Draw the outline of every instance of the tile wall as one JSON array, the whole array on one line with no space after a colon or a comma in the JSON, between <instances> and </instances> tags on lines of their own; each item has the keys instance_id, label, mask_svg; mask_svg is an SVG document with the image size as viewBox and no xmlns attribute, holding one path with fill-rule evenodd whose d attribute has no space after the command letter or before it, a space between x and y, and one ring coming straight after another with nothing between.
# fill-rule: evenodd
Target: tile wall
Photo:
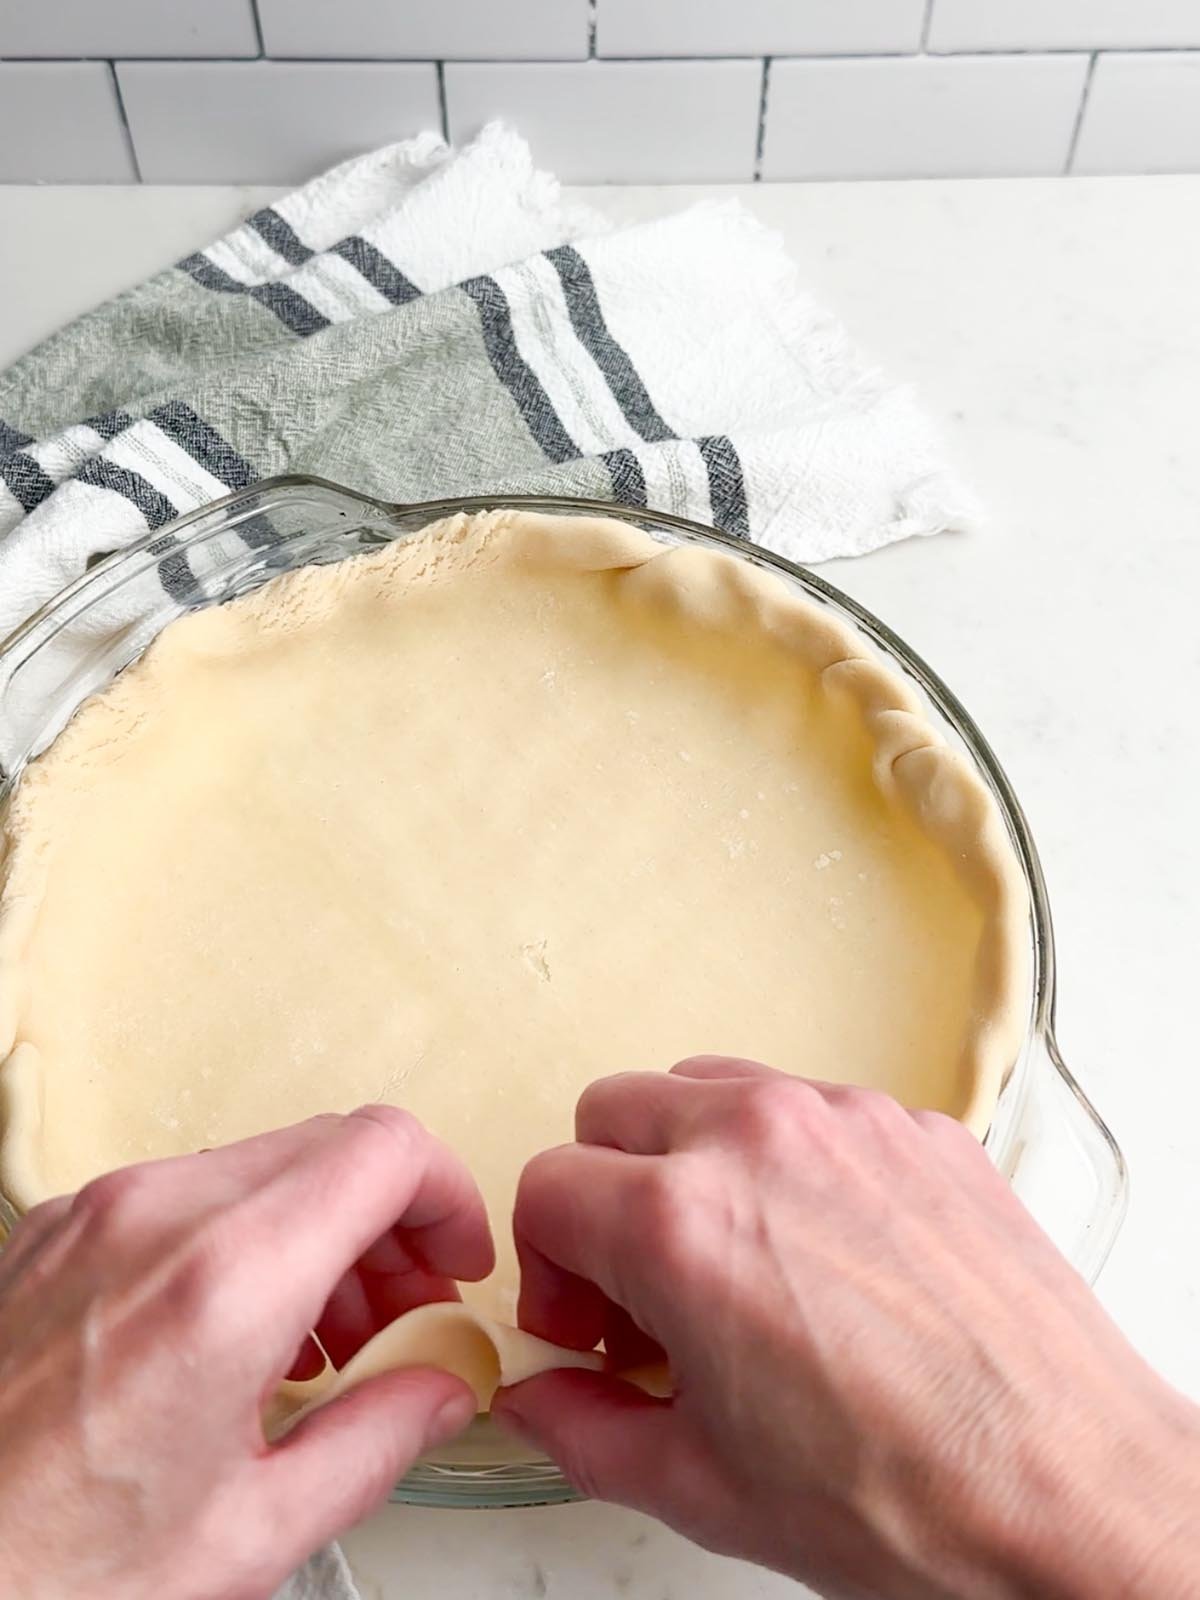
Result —
<instances>
[{"instance_id":1,"label":"tile wall","mask_svg":"<svg viewBox=\"0 0 1200 1600\"><path fill-rule=\"evenodd\" d=\"M433 127L460 141L493 116L504 116L527 135L540 162L571 182L681 182L933 176L1200 171L1200 0L0 0L0 182L295 182L356 151Z\"/></svg>"}]
</instances>

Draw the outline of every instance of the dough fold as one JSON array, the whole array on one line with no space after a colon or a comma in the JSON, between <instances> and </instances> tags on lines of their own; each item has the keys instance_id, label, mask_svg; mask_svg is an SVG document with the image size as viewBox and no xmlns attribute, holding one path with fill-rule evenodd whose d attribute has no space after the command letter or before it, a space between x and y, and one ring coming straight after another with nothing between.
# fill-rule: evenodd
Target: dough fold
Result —
<instances>
[{"instance_id":1,"label":"dough fold","mask_svg":"<svg viewBox=\"0 0 1200 1600\"><path fill-rule=\"evenodd\" d=\"M372 1378L389 1371L415 1367L436 1367L462 1379L474 1392L479 1413L486 1412L498 1387L511 1385L555 1368L602 1370L603 1358L595 1352L581 1352L558 1346L514 1327L497 1322L457 1302L440 1302L414 1308L377 1333L339 1371L327 1363L325 1371L311 1380L283 1383L264 1412L264 1426L269 1439L281 1437L305 1415Z\"/></svg>"}]
</instances>

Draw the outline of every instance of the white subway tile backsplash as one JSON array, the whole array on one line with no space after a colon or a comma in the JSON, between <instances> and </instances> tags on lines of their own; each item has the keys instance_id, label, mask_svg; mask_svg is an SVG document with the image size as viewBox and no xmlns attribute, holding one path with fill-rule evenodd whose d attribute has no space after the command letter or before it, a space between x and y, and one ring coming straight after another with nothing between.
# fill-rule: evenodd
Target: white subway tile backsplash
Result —
<instances>
[{"instance_id":1,"label":"white subway tile backsplash","mask_svg":"<svg viewBox=\"0 0 1200 1600\"><path fill-rule=\"evenodd\" d=\"M266 54L277 57L382 57L398 59L568 59L588 56L588 0L257 0Z\"/></svg>"},{"instance_id":2,"label":"white subway tile backsplash","mask_svg":"<svg viewBox=\"0 0 1200 1600\"><path fill-rule=\"evenodd\" d=\"M859 61L841 60L775 61L771 70L762 174L767 179L1053 174L1064 170L1086 76L1087 56L1029 55L1016 57L900 58Z\"/></svg>"},{"instance_id":3,"label":"white subway tile backsplash","mask_svg":"<svg viewBox=\"0 0 1200 1600\"><path fill-rule=\"evenodd\" d=\"M777 179L1003 175L1200 170L1200 0L0 0L0 181L136 179L166 182L297 182L356 150L443 126L460 144L488 119L503 118L531 139L539 164L577 182L711 182Z\"/></svg>"},{"instance_id":4,"label":"white subway tile backsplash","mask_svg":"<svg viewBox=\"0 0 1200 1600\"><path fill-rule=\"evenodd\" d=\"M1105 49L1200 45L1200 3L1196 0L934 0L928 47L933 52L1008 50Z\"/></svg>"},{"instance_id":5,"label":"white subway tile backsplash","mask_svg":"<svg viewBox=\"0 0 1200 1600\"><path fill-rule=\"evenodd\" d=\"M128 146L110 66L103 62L0 63L0 182L131 182L137 177Z\"/></svg>"},{"instance_id":6,"label":"white subway tile backsplash","mask_svg":"<svg viewBox=\"0 0 1200 1600\"><path fill-rule=\"evenodd\" d=\"M147 182L300 182L352 154L440 125L440 108L435 65L407 63L253 62L121 62L116 70L142 177Z\"/></svg>"},{"instance_id":7,"label":"white subway tile backsplash","mask_svg":"<svg viewBox=\"0 0 1200 1600\"><path fill-rule=\"evenodd\" d=\"M1162 172L1194 172L1200 170L1200 52L1104 55L1097 60L1073 165L1074 172L1092 174Z\"/></svg>"},{"instance_id":8,"label":"white subway tile backsplash","mask_svg":"<svg viewBox=\"0 0 1200 1600\"><path fill-rule=\"evenodd\" d=\"M447 63L445 85L451 140L464 141L495 116L507 118L530 140L536 160L569 182L674 182L747 180L753 176L762 67L756 60L501 64Z\"/></svg>"},{"instance_id":9,"label":"white subway tile backsplash","mask_svg":"<svg viewBox=\"0 0 1200 1600\"><path fill-rule=\"evenodd\" d=\"M920 42L927 0L761 0L620 0L597 0L596 49L601 57L669 56L673 57L897 52L916 51Z\"/></svg>"},{"instance_id":10,"label":"white subway tile backsplash","mask_svg":"<svg viewBox=\"0 0 1200 1600\"><path fill-rule=\"evenodd\" d=\"M125 0L0 0L0 58L37 57L253 57L259 50L251 0Z\"/></svg>"}]
</instances>

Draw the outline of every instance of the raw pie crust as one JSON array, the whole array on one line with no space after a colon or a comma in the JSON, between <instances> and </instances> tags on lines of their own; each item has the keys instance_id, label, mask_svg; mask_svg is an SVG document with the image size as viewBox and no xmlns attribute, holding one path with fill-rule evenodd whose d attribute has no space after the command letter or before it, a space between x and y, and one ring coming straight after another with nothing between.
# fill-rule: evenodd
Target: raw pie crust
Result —
<instances>
[{"instance_id":1,"label":"raw pie crust","mask_svg":"<svg viewBox=\"0 0 1200 1600\"><path fill-rule=\"evenodd\" d=\"M464 1289L468 1310L410 1313L355 1360L361 1369L445 1353L486 1401L498 1378L558 1355L511 1339L516 1283L508 1226L517 1175L531 1153L571 1138L573 1102L589 1080L620 1069L661 1067L700 1050L755 1057L800 1074L885 1087L909 1105L943 1108L982 1134L1022 1038L1029 994L1024 883L993 800L969 764L941 740L915 693L844 624L750 563L693 546L668 547L617 521L500 512L451 519L376 554L280 576L249 597L178 620L27 769L7 809L0 906L0 1189L21 1209L124 1163L216 1145L321 1111L382 1099L406 1106L458 1150L479 1181L493 1219L500 1261L490 1282Z\"/></svg>"}]
</instances>

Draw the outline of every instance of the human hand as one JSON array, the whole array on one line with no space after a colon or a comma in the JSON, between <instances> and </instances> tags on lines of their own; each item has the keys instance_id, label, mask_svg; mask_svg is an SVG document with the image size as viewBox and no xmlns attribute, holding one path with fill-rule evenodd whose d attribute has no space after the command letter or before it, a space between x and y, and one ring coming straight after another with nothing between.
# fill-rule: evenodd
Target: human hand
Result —
<instances>
[{"instance_id":1,"label":"human hand","mask_svg":"<svg viewBox=\"0 0 1200 1600\"><path fill-rule=\"evenodd\" d=\"M550 1340L586 1349L603 1336L618 1368L663 1351L673 1374L674 1398L656 1401L613 1375L554 1371L498 1394L492 1413L548 1452L583 1492L650 1512L708 1547L770 1565L841 1597L1195 1596L1197 1544L1191 1528L1200 1482L1197 1414L1141 1361L1034 1223L973 1137L948 1117L906 1110L880 1093L803 1082L747 1062L697 1057L666 1073L627 1073L591 1086L578 1105L575 1143L535 1157L524 1173L515 1210L523 1327Z\"/></svg>"},{"instance_id":2,"label":"human hand","mask_svg":"<svg viewBox=\"0 0 1200 1600\"><path fill-rule=\"evenodd\" d=\"M41 1600L261 1600L316 1548L372 1509L422 1450L461 1431L476 1411L470 1389L449 1374L419 1368L380 1376L305 1419L279 1446L264 1444L260 1410L289 1368L308 1330L316 1326L339 1360L409 1305L454 1294L449 1279L481 1279L492 1267L491 1241L481 1198L458 1160L410 1117L389 1107L367 1107L348 1116L326 1116L215 1151L131 1167L36 1208L18 1225L0 1259L0 1594Z\"/></svg>"}]
</instances>

